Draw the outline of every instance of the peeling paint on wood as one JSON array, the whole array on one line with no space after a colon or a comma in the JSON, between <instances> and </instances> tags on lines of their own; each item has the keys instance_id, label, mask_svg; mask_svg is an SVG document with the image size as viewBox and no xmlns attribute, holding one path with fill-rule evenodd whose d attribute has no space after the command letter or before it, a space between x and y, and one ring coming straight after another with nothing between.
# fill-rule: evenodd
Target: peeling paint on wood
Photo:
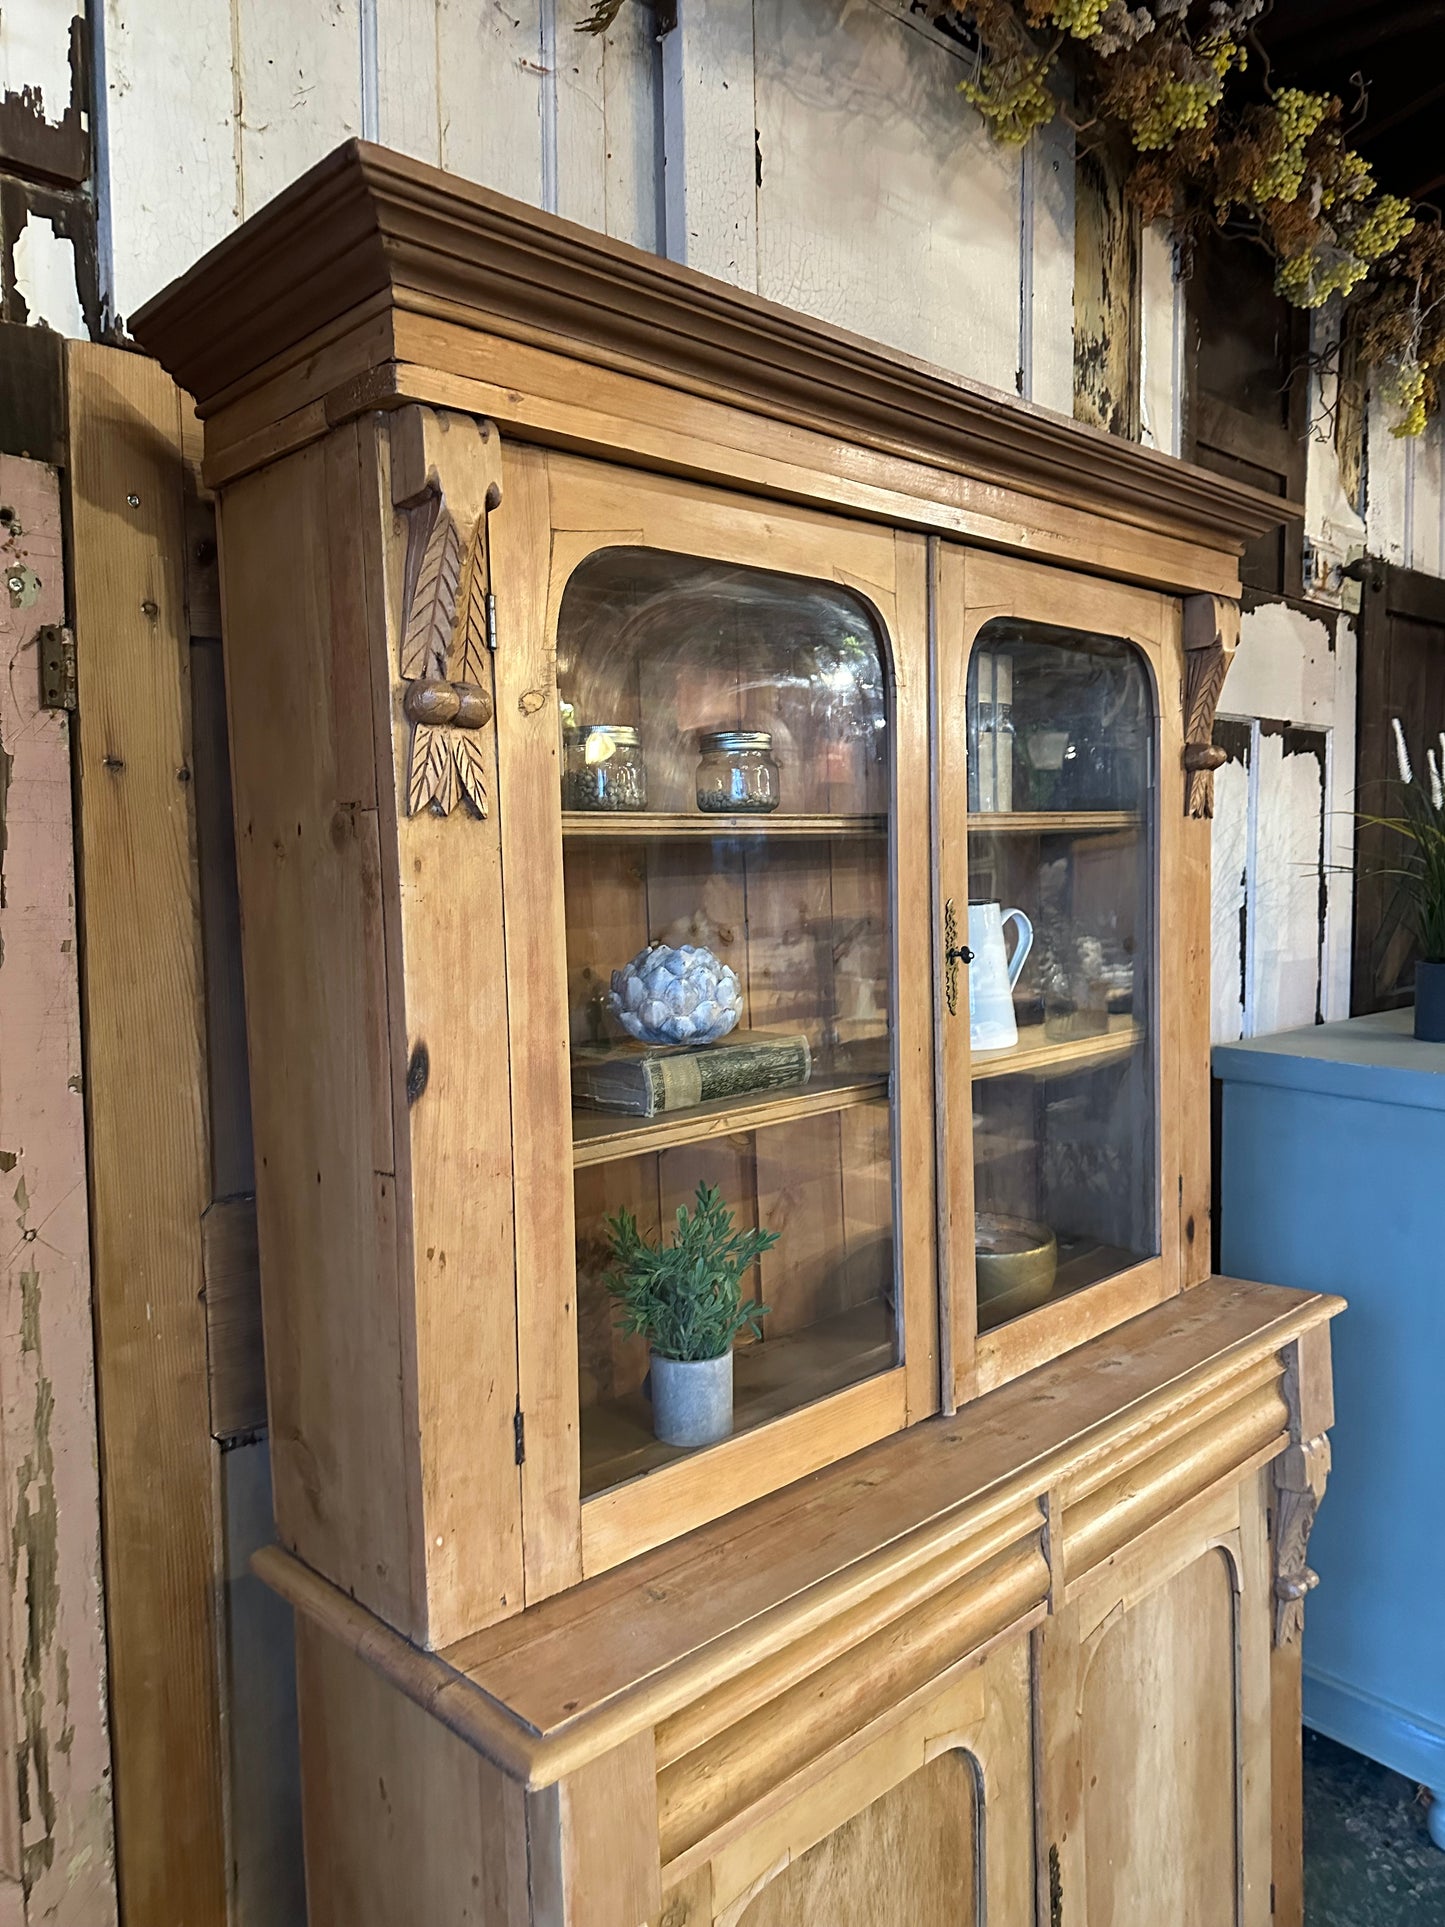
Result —
<instances>
[{"instance_id":1,"label":"peeling paint on wood","mask_svg":"<svg viewBox=\"0 0 1445 1927\"><path fill-rule=\"evenodd\" d=\"M1099 152L1079 153L1075 197L1074 364L1074 417L1131 439L1139 435L1140 357L1140 228L1137 212L1124 196L1122 171Z\"/></svg>"},{"instance_id":2,"label":"peeling paint on wood","mask_svg":"<svg viewBox=\"0 0 1445 1927\"><path fill-rule=\"evenodd\" d=\"M5 320L44 324L62 332L100 337L102 330L95 210L89 194L0 175L0 312Z\"/></svg>"},{"instance_id":3,"label":"peeling paint on wood","mask_svg":"<svg viewBox=\"0 0 1445 1927\"><path fill-rule=\"evenodd\" d=\"M0 845L0 1027L5 1053L0 1089L0 1251L0 1490L4 1496L5 1584L0 1590L0 1747L9 1763L0 1776L0 1921L108 1927L116 1918L100 1567L98 1490L76 961L68 715L40 709L36 631L64 615L58 488L53 469L0 456L0 581L26 585L0 597L0 740L4 745L3 841ZM7 1879L23 1898L23 1911L5 1912Z\"/></svg>"},{"instance_id":4,"label":"peeling paint on wood","mask_svg":"<svg viewBox=\"0 0 1445 1927\"><path fill-rule=\"evenodd\" d=\"M90 171L89 92L89 41L83 9L66 0L26 0L24 5L4 7L0 20L0 165L26 175L72 186L85 184Z\"/></svg>"}]
</instances>

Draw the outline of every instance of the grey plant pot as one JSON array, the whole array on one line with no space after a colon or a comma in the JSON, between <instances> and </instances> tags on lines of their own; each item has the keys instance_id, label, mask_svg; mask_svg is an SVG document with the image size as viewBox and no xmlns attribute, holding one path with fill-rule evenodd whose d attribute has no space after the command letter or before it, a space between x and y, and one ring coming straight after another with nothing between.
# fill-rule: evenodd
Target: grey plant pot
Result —
<instances>
[{"instance_id":1,"label":"grey plant pot","mask_svg":"<svg viewBox=\"0 0 1445 1927\"><path fill-rule=\"evenodd\" d=\"M680 1361L652 1355L650 1365L650 1390L656 1435L662 1443L692 1448L713 1444L729 1436L733 1429L733 1361L731 1349L720 1357L701 1361Z\"/></svg>"}]
</instances>

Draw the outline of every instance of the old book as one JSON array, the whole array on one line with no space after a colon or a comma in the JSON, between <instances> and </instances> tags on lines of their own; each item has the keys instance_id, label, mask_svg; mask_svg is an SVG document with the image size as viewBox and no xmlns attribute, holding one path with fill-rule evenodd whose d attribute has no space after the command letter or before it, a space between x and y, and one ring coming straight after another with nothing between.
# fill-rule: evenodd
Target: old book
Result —
<instances>
[{"instance_id":1,"label":"old book","mask_svg":"<svg viewBox=\"0 0 1445 1927\"><path fill-rule=\"evenodd\" d=\"M658 1047L635 1044L575 1048L572 1055L572 1097L577 1107L646 1116L690 1108L701 1103L806 1084L812 1069L810 1048L805 1034L738 1030L724 1040L704 1047Z\"/></svg>"}]
</instances>

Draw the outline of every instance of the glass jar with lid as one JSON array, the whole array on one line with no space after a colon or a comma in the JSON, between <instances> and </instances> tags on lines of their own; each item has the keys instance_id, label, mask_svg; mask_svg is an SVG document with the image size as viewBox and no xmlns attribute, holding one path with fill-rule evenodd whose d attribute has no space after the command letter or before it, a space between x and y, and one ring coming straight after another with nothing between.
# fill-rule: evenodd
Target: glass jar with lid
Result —
<instances>
[{"instance_id":1,"label":"glass jar with lid","mask_svg":"<svg viewBox=\"0 0 1445 1927\"><path fill-rule=\"evenodd\" d=\"M612 724L592 723L568 726L563 733L563 808L572 811L641 811L647 808L647 775L637 728Z\"/></svg>"},{"instance_id":2,"label":"glass jar with lid","mask_svg":"<svg viewBox=\"0 0 1445 1927\"><path fill-rule=\"evenodd\" d=\"M778 766L772 754L772 734L763 731L723 730L699 734L700 759L697 772L697 802L699 810L718 813L767 813L777 809L780 798Z\"/></svg>"}]
</instances>

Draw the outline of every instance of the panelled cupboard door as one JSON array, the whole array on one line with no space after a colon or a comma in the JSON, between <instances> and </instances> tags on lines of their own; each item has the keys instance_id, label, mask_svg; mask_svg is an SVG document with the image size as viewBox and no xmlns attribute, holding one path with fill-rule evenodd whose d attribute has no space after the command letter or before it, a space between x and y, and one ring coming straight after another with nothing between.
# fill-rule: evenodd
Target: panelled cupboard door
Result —
<instances>
[{"instance_id":1,"label":"panelled cupboard door","mask_svg":"<svg viewBox=\"0 0 1445 1927\"><path fill-rule=\"evenodd\" d=\"M1040 1917L1057 1927L1267 1927L1271 1916L1270 1703L1271 1578L1262 1473L1158 1528L1034 1632Z\"/></svg>"},{"instance_id":2,"label":"panelled cupboard door","mask_svg":"<svg viewBox=\"0 0 1445 1927\"><path fill-rule=\"evenodd\" d=\"M713 1850L709 1859L665 1875L660 1927L984 1927L1034 1927L1033 1783L1031 1775L1028 1640L1021 1638L955 1674L835 1764L824 1763L805 1784Z\"/></svg>"},{"instance_id":3,"label":"panelled cupboard door","mask_svg":"<svg viewBox=\"0 0 1445 1927\"><path fill-rule=\"evenodd\" d=\"M1178 878L1183 792L1181 737L1182 646L1178 603L1160 595L1002 557L941 546L936 561L933 690L938 769L939 884L935 929L940 1235L947 1391L960 1403L1141 1312L1179 1289L1180 1158L1178 1132L1182 958L1168 897Z\"/></svg>"},{"instance_id":4,"label":"panelled cupboard door","mask_svg":"<svg viewBox=\"0 0 1445 1927\"><path fill-rule=\"evenodd\" d=\"M914 951L929 914L925 544L921 539L543 451L508 447L490 536L497 615L498 753L516 1169L524 1519L528 1599L543 1597L854 1451L937 1409L930 1001ZM662 1323L656 1349L668 1362L731 1344L732 1431L700 1445L665 1407L668 1380L608 1289L637 1243L670 1245L709 1214L747 1243L740 1295L762 1307L739 1332Z\"/></svg>"}]
</instances>

